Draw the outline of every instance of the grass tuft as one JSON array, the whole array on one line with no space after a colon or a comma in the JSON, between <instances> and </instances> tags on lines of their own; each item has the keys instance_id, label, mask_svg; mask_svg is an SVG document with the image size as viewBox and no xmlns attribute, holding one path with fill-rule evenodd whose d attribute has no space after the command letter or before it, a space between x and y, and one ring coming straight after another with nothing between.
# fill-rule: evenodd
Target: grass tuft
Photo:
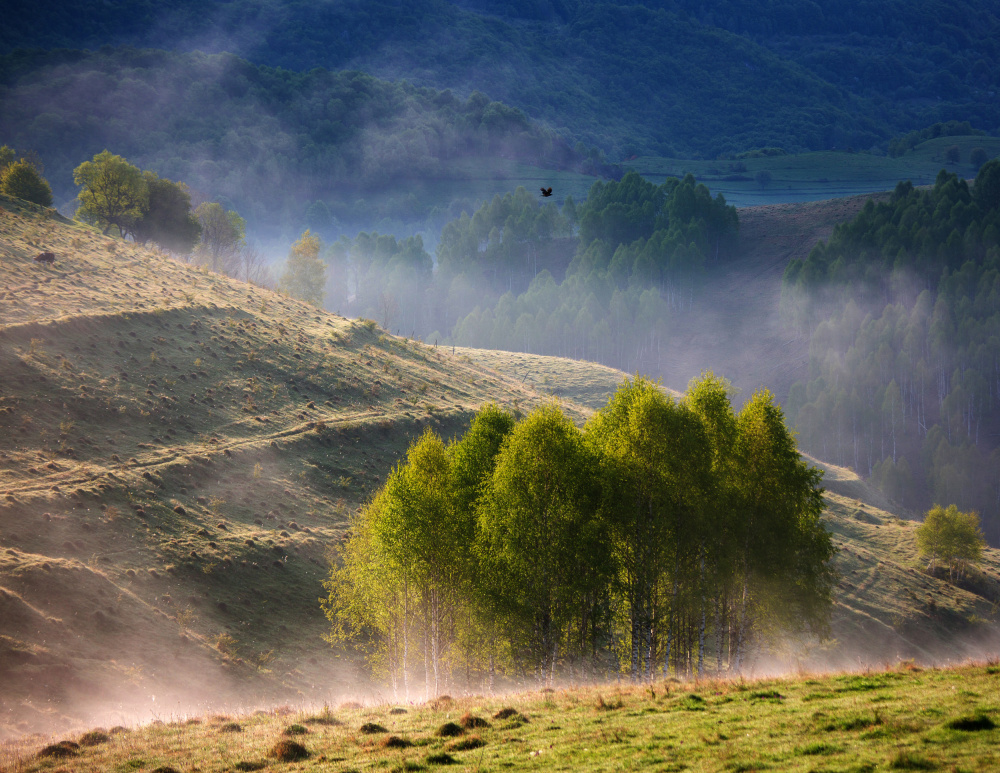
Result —
<instances>
[{"instance_id":1,"label":"grass tuft","mask_svg":"<svg viewBox=\"0 0 1000 773\"><path fill-rule=\"evenodd\" d=\"M388 732L386 728L376 723L365 723L360 726L359 732L363 734L376 734Z\"/></svg>"},{"instance_id":2,"label":"grass tuft","mask_svg":"<svg viewBox=\"0 0 1000 773\"><path fill-rule=\"evenodd\" d=\"M102 730L94 730L86 733L80 738L79 743L82 746L94 746L110 741L110 735Z\"/></svg>"},{"instance_id":3,"label":"grass tuft","mask_svg":"<svg viewBox=\"0 0 1000 773\"><path fill-rule=\"evenodd\" d=\"M466 713L460 718L459 723L463 728L468 729L486 728L490 727L490 723L486 720L470 713Z\"/></svg>"},{"instance_id":4,"label":"grass tuft","mask_svg":"<svg viewBox=\"0 0 1000 773\"><path fill-rule=\"evenodd\" d=\"M991 730L997 727L991 718L983 714L976 714L953 719L945 725L950 729L969 732L976 731Z\"/></svg>"},{"instance_id":5,"label":"grass tuft","mask_svg":"<svg viewBox=\"0 0 1000 773\"><path fill-rule=\"evenodd\" d=\"M80 745L71 741L62 741L57 743L46 746L38 752L36 756L41 759L44 758L62 758L76 755L79 751Z\"/></svg>"},{"instance_id":6,"label":"grass tuft","mask_svg":"<svg viewBox=\"0 0 1000 773\"><path fill-rule=\"evenodd\" d=\"M380 745L384 748L395 749L399 749L412 747L413 743L411 741L395 735L390 735L382 741Z\"/></svg>"},{"instance_id":7,"label":"grass tuft","mask_svg":"<svg viewBox=\"0 0 1000 773\"><path fill-rule=\"evenodd\" d=\"M428 755L426 759L428 764L443 765L454 764L458 762L458 761L448 753L442 752Z\"/></svg>"},{"instance_id":8,"label":"grass tuft","mask_svg":"<svg viewBox=\"0 0 1000 773\"><path fill-rule=\"evenodd\" d=\"M926 758L905 750L897 753L889 762L889 768L895 770L933 770L937 768L937 764Z\"/></svg>"},{"instance_id":9,"label":"grass tuft","mask_svg":"<svg viewBox=\"0 0 1000 773\"><path fill-rule=\"evenodd\" d=\"M288 762L301 760L308 756L308 751L303 745L291 740L283 740L274 745L268 755L282 762Z\"/></svg>"},{"instance_id":10,"label":"grass tuft","mask_svg":"<svg viewBox=\"0 0 1000 773\"><path fill-rule=\"evenodd\" d=\"M435 734L440 737L453 737L461 735L465 732L462 726L453 722L448 722L443 724L437 729Z\"/></svg>"},{"instance_id":11,"label":"grass tuft","mask_svg":"<svg viewBox=\"0 0 1000 773\"><path fill-rule=\"evenodd\" d=\"M487 744L482 738L477 735L471 735L467 737L458 739L448 744L448 751L468 751L483 747Z\"/></svg>"}]
</instances>

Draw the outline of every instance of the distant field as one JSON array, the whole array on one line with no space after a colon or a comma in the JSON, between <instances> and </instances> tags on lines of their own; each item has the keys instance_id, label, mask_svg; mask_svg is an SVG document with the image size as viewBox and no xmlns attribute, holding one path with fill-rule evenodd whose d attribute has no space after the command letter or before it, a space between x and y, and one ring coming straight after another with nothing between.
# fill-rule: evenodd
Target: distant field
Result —
<instances>
[{"instance_id":1,"label":"distant field","mask_svg":"<svg viewBox=\"0 0 1000 773\"><path fill-rule=\"evenodd\" d=\"M702 161L654 157L640 157L625 164L653 182L660 183L668 177L692 173L711 188L713 193L722 193L729 203L739 206L813 201L890 190L901 180L910 180L917 185L932 184L941 168L971 178L977 172L968 161L971 149L982 146L991 157L1000 155L1000 138L980 136L938 138L925 142L899 158L841 151L812 152L804 154L745 159L746 172L735 172L732 166L740 162L712 160ZM944 162L944 149L955 144L961 149L961 162L953 165ZM764 190L753 178L761 170L769 171L773 178ZM738 181L723 179L734 175L746 178Z\"/></svg>"},{"instance_id":2,"label":"distant field","mask_svg":"<svg viewBox=\"0 0 1000 773\"><path fill-rule=\"evenodd\" d=\"M900 158L842 151L819 152L742 160L747 171L733 172L734 161L701 160L655 157L640 157L624 163L625 169L634 169L652 182L660 184L668 177L692 173L715 194L722 193L728 202L739 207L823 200L892 190L899 181L908 179L917 185L931 185L942 167L972 179L976 171L968 162L970 149L982 147L992 156L1000 155L1000 138L973 136L941 138L925 142ZM552 201L561 206L569 195L580 204L598 178L566 170L549 170L512 161L498 160L487 170L479 164L456 162L452 168L453 176L420 182L408 181L403 187L422 200L436 202L442 213L436 218L442 224L466 208L471 216L474 205L523 186L535 194L542 186L554 188ZM944 148L957 144L961 150L961 163L950 165L944 161ZM770 171L772 181L763 190L753 177L760 170ZM439 234L433 229L424 235L425 244L433 248ZM398 230L399 225L386 220L381 230ZM733 174L746 179L726 180Z\"/></svg>"}]
</instances>

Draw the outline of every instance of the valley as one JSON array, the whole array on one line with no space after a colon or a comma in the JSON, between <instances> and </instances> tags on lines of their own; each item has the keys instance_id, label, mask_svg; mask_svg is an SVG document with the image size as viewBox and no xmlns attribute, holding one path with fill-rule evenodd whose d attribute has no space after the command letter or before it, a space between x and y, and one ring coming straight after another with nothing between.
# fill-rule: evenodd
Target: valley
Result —
<instances>
[{"instance_id":1,"label":"valley","mask_svg":"<svg viewBox=\"0 0 1000 773\"><path fill-rule=\"evenodd\" d=\"M0 698L0 727L6 737L76 728L98 720L109 725L280 702L336 704L374 694L354 667L322 640L327 624L318 606L330 547L343 536L351 513L364 504L426 426L453 438L485 401L523 412L554 398L579 423L608 398L624 374L607 367L559 358L429 345L387 334L371 321L344 319L279 294L220 276L56 217L49 211L7 198L0 200L2 391L0 395L0 603L0 668L6 688ZM789 668L866 668L908 659L941 664L978 656L996 645L995 601L1000 593L1000 552L987 548L981 572L959 587L922 571L913 540L914 525L850 471L828 467L826 522L840 551L835 564L840 576L829 644L801 642L758 656L751 672ZM790 252L860 205L851 200L767 208L746 217L747 235L776 233ZM739 374L740 383L771 377L758 363ZM41 266L32 259L41 250L57 254L54 266ZM767 272L747 262L746 273ZM695 360L677 369L703 367Z\"/></svg>"}]
</instances>

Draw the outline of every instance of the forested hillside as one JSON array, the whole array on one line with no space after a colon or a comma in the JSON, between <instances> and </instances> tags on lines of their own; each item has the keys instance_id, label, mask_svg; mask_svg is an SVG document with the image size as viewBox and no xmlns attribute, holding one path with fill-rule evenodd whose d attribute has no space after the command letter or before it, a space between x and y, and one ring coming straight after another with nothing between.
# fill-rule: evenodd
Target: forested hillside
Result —
<instances>
[{"instance_id":1,"label":"forested hillside","mask_svg":"<svg viewBox=\"0 0 1000 773\"><path fill-rule=\"evenodd\" d=\"M256 66L231 55L184 54L124 48L89 53L65 51L22 53L0 58L0 142L37 152L60 205L76 196L71 170L105 148L171 180L185 181L200 197L218 199L235 209L261 231L282 226L290 233L303 224L326 230L338 220L372 222L387 214L423 224L436 200L451 201L445 193L429 202L416 194L438 180L488 175L497 160L512 159L549 167L595 170L594 161L572 148L559 135L538 126L519 111L476 92L462 100L451 93L380 80L364 73L315 69L302 73ZM457 201L455 217L470 203Z\"/></svg>"},{"instance_id":2,"label":"forested hillside","mask_svg":"<svg viewBox=\"0 0 1000 773\"><path fill-rule=\"evenodd\" d=\"M670 353L672 316L690 311L695 291L715 272L721 271L736 252L738 225L736 210L689 175L682 180L671 178L659 187L630 172L619 182L595 183L584 205L570 208L572 216L579 221L577 250L564 279L558 280L547 271L538 272L525 292L506 292L494 305L482 304L457 321L451 337L463 346L507 349L593 360L631 372L662 373L664 355ZM498 261L493 245L510 238L501 221L491 221L488 210L480 210L472 219L450 224L443 232L439 252L444 272L463 265L449 254L464 248L465 265L489 272L491 264L521 268L514 260ZM544 252L545 245L537 242L517 250L522 258ZM485 251L476 252L461 244L463 237L467 245L487 244Z\"/></svg>"},{"instance_id":3,"label":"forested hillside","mask_svg":"<svg viewBox=\"0 0 1000 773\"><path fill-rule=\"evenodd\" d=\"M493 0L390 0L310 3L269 0L232 0L207 7L192 0L83 2L69 16L54 0L13 0L6 8L0 51L23 47L91 47L124 44L182 50L231 51L256 63L305 71L314 67L349 68L467 94L479 89L621 159L634 153L715 155L774 144L788 149L884 146L891 136L942 120L968 120L980 128L995 132L1000 122L995 92L1000 84L1000 18L989 0L965 0L959 3L847 0L831 3L737 2L556 0L504 3Z\"/></svg>"},{"instance_id":4,"label":"forested hillside","mask_svg":"<svg viewBox=\"0 0 1000 773\"><path fill-rule=\"evenodd\" d=\"M930 502L955 503L981 512L995 541L1000 525L1000 411L1000 160L984 164L972 186L943 170L932 190L919 190L900 182L889 202L869 203L855 219L837 228L828 243L818 245L804 261L792 261L784 275L783 305L789 321L812 333L808 382L793 385L787 406L806 447L823 458L849 466L874 479L890 497L914 509L925 509Z\"/></svg>"}]
</instances>

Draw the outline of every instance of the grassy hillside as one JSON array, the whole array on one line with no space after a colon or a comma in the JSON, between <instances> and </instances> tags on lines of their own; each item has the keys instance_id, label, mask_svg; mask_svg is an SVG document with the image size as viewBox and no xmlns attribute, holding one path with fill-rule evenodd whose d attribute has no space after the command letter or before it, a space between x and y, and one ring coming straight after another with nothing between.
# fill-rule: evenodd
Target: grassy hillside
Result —
<instances>
[{"instance_id":1,"label":"grassy hillside","mask_svg":"<svg viewBox=\"0 0 1000 773\"><path fill-rule=\"evenodd\" d=\"M434 347L384 334L371 322L347 320L260 289L192 268L9 199L0 199L0 628L0 736L80 726L86 720L122 725L229 703L246 707L274 701L331 701L362 690L351 662L338 660L321 638L326 626L318 605L328 548L341 536L350 513L363 503L417 435L430 425L447 438L462 431L478 406L490 400L522 411L558 395L568 413L581 423L624 375L609 368L554 358ZM907 658L944 659L992 646L1000 553L988 550L985 572L959 589L922 572L913 547L913 525L895 520L847 471L835 471L827 520L843 550L837 560L843 576L833 622L838 643L823 650L790 646L757 661L756 669L795 662L858 665ZM56 253L52 267L32 261L41 250Z\"/></svg>"},{"instance_id":2,"label":"grassy hillside","mask_svg":"<svg viewBox=\"0 0 1000 773\"><path fill-rule=\"evenodd\" d=\"M992 770L999 766L996 685L1000 668L993 661L954 669L924 669L907 662L892 670L843 675L681 683L671 679L642 687L608 685L487 697L442 698L417 706L389 700L366 707L348 704L316 711L284 709L239 716L221 714L168 721L137 728L95 728L46 746L38 739L25 739L0 751L0 765L9 760L12 770L35 771L71 768L75 771L143 770L425 770L457 763L480 771L652 769L664 771L759 771Z\"/></svg>"}]
</instances>

